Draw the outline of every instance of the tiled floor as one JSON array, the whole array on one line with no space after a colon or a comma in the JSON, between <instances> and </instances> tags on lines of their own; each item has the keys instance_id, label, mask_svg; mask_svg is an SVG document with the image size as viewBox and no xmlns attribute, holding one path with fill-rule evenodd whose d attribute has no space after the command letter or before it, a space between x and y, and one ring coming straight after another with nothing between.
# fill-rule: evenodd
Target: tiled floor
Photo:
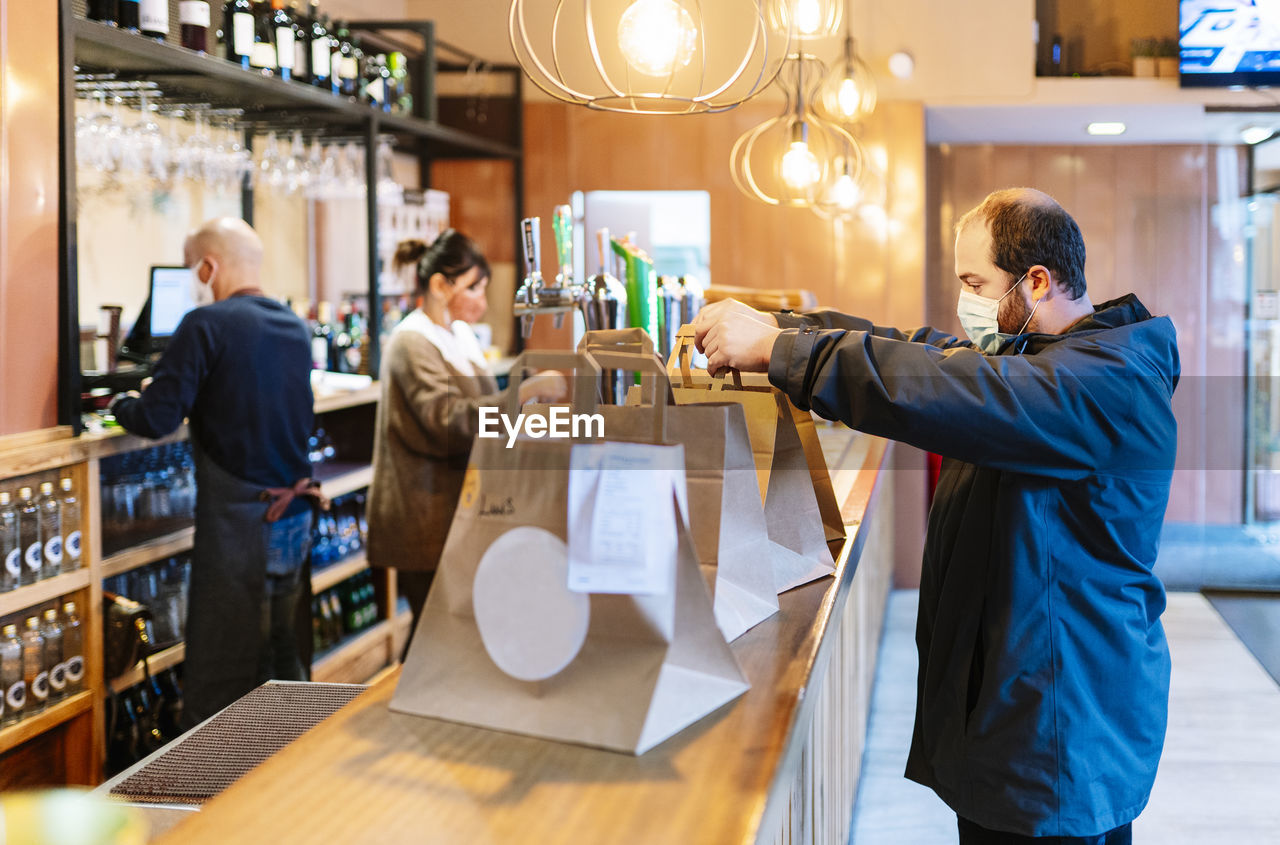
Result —
<instances>
[{"instance_id":1,"label":"tiled floor","mask_svg":"<svg viewBox=\"0 0 1280 845\"><path fill-rule=\"evenodd\" d=\"M1276 845L1280 840L1280 689L1199 593L1171 593L1164 621L1173 659L1169 726L1164 754L1150 804L1133 828L1137 845ZM879 660L863 774L856 805L852 841L856 845L944 845L957 842L954 814L930 791L902 778L914 712L916 658L913 637L917 595L913 590L891 593Z\"/></svg>"}]
</instances>

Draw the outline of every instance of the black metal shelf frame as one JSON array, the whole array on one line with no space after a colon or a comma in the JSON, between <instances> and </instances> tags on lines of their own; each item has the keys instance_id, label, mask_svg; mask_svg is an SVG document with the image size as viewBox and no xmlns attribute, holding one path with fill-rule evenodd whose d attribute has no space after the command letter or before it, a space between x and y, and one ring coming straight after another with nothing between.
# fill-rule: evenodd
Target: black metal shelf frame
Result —
<instances>
[{"instance_id":1,"label":"black metal shelf frame","mask_svg":"<svg viewBox=\"0 0 1280 845\"><path fill-rule=\"evenodd\" d=\"M377 150L379 135L394 135L397 149L418 155L422 186L429 185L429 167L432 159L502 158L515 161L515 193L521 195L521 149L473 135L420 116L393 115L307 85L261 75L228 62L77 17L72 11L72 0L59 0L61 98L59 119L62 198L60 206L59 335L59 422L79 430L80 386L79 317L77 277L75 107L77 73L108 75L115 80L151 81L172 101L205 103L214 108L242 109L244 124L308 126L312 131L360 137L365 145L366 219L368 234L370 372L378 372L381 305L378 288L377 201ZM435 117L434 26L429 21L368 21L353 25L365 30L408 30L422 39L423 50L412 80L419 114ZM242 193L242 214L252 223L253 194L247 182Z\"/></svg>"}]
</instances>

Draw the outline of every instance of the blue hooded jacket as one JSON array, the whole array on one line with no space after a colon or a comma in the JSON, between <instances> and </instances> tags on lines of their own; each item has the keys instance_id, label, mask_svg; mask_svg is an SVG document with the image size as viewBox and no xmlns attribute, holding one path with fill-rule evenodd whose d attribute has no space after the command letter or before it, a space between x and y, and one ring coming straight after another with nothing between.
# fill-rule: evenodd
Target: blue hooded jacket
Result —
<instances>
[{"instance_id":1,"label":"blue hooded jacket","mask_svg":"<svg viewBox=\"0 0 1280 845\"><path fill-rule=\"evenodd\" d=\"M1152 573L1174 465L1177 429L1170 401L1180 373L1175 331L1168 317L1153 318L1132 294L1104 304L1060 335L1026 334L1006 341L996 356L984 355L969 343L927 328L905 333L830 312L779 318L785 329L774 345L769 378L799 406L869 433L905 442L944 457L926 536L916 638L920 658L915 728L905 775L933 789L957 814L985 827L1028 836L1091 836L1133 821L1148 802L1166 729L1170 658L1160 618L1166 603L1162 585Z\"/></svg>"}]
</instances>

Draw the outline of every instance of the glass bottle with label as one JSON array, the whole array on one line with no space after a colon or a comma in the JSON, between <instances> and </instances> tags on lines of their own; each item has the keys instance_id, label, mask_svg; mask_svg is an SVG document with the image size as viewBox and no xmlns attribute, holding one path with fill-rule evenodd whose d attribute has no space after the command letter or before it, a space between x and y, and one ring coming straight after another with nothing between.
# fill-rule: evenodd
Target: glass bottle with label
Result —
<instances>
[{"instance_id":1,"label":"glass bottle with label","mask_svg":"<svg viewBox=\"0 0 1280 845\"><path fill-rule=\"evenodd\" d=\"M168 34L169 24L169 11L168 0L141 0L139 9L140 17L140 31L145 36L163 42Z\"/></svg>"},{"instance_id":2,"label":"glass bottle with label","mask_svg":"<svg viewBox=\"0 0 1280 845\"><path fill-rule=\"evenodd\" d=\"M140 0L119 0L118 7L118 27L127 31L136 32L140 31Z\"/></svg>"},{"instance_id":3,"label":"glass bottle with label","mask_svg":"<svg viewBox=\"0 0 1280 845\"><path fill-rule=\"evenodd\" d=\"M18 637L16 626L12 624L4 625L0 642L0 709L0 726L12 724L22 719L26 695L26 686L23 674L22 650L22 642Z\"/></svg>"},{"instance_id":4,"label":"glass bottle with label","mask_svg":"<svg viewBox=\"0 0 1280 845\"><path fill-rule=\"evenodd\" d=\"M67 477L60 480L60 515L63 540L63 553L62 568L65 573L78 570L82 564L82 514L80 502L74 491L72 479Z\"/></svg>"},{"instance_id":5,"label":"glass bottle with label","mask_svg":"<svg viewBox=\"0 0 1280 845\"><path fill-rule=\"evenodd\" d=\"M348 29L345 22L338 22L336 33L338 47L332 57L337 66L332 69L337 78L338 92L343 96L353 98L357 96L359 88L359 60Z\"/></svg>"},{"instance_id":6,"label":"glass bottle with label","mask_svg":"<svg viewBox=\"0 0 1280 845\"><path fill-rule=\"evenodd\" d=\"M35 583L41 579L43 570L43 549L38 508L32 498L32 490L28 487L24 487L19 490L18 501L18 529L19 545L22 550L23 564L20 585L23 586Z\"/></svg>"},{"instance_id":7,"label":"glass bottle with label","mask_svg":"<svg viewBox=\"0 0 1280 845\"><path fill-rule=\"evenodd\" d=\"M30 716L43 710L47 703L49 691L47 671L45 667L45 646L44 639L40 631L40 620L33 615L26 620L22 638L22 653L23 675L27 691L27 700L23 715Z\"/></svg>"},{"instance_id":8,"label":"glass bottle with label","mask_svg":"<svg viewBox=\"0 0 1280 845\"><path fill-rule=\"evenodd\" d=\"M9 491L1 491L0 496L0 592L6 592L17 588L22 582L22 551L18 538L18 513L11 500Z\"/></svg>"},{"instance_id":9,"label":"glass bottle with label","mask_svg":"<svg viewBox=\"0 0 1280 845\"><path fill-rule=\"evenodd\" d=\"M337 45L330 34L324 17L319 13L318 0L312 0L310 7L310 27L309 40L310 60L309 67L311 84L322 89L334 90L331 66L332 54Z\"/></svg>"},{"instance_id":10,"label":"glass bottle with label","mask_svg":"<svg viewBox=\"0 0 1280 845\"><path fill-rule=\"evenodd\" d=\"M272 34L276 51L275 65L279 76L287 81L292 78L292 73L296 59L295 52L295 34L293 18L285 8L285 0L271 0L272 13L271 20Z\"/></svg>"},{"instance_id":11,"label":"glass bottle with label","mask_svg":"<svg viewBox=\"0 0 1280 845\"><path fill-rule=\"evenodd\" d=\"M255 34L255 20L250 0L227 0L223 7L223 26L222 30L226 56L229 61L240 65L245 69L249 69Z\"/></svg>"},{"instance_id":12,"label":"glass bottle with label","mask_svg":"<svg viewBox=\"0 0 1280 845\"><path fill-rule=\"evenodd\" d=\"M332 305L326 301L320 301L317 306L317 319L312 331L311 347L313 368L323 370L330 369L330 359L333 352L333 330L330 324L332 319Z\"/></svg>"},{"instance_id":13,"label":"glass bottle with label","mask_svg":"<svg viewBox=\"0 0 1280 845\"><path fill-rule=\"evenodd\" d=\"M182 0L179 4L180 28L181 43L183 47L202 53L208 50L208 32L211 22L210 6L208 0Z\"/></svg>"},{"instance_id":14,"label":"glass bottle with label","mask_svg":"<svg viewBox=\"0 0 1280 845\"><path fill-rule=\"evenodd\" d=\"M254 9L254 41L250 56L250 66L264 75L274 75L276 71L276 52L272 22L273 12L266 0L255 0Z\"/></svg>"},{"instance_id":15,"label":"glass bottle with label","mask_svg":"<svg viewBox=\"0 0 1280 845\"><path fill-rule=\"evenodd\" d=\"M293 23L294 49L294 62L291 75L293 80L306 84L310 84L310 39L311 27L305 10L301 5L300 0L292 0L288 10Z\"/></svg>"},{"instance_id":16,"label":"glass bottle with label","mask_svg":"<svg viewBox=\"0 0 1280 845\"><path fill-rule=\"evenodd\" d=\"M49 686L48 700L50 704L60 700L66 696L66 675L63 646L63 628L59 622L56 609L50 608L45 611L40 634L44 637L44 664Z\"/></svg>"},{"instance_id":17,"label":"glass bottle with label","mask_svg":"<svg viewBox=\"0 0 1280 845\"><path fill-rule=\"evenodd\" d=\"M113 27L117 25L119 6L118 0L88 0L87 7L87 17Z\"/></svg>"},{"instance_id":18,"label":"glass bottle with label","mask_svg":"<svg viewBox=\"0 0 1280 845\"><path fill-rule=\"evenodd\" d=\"M63 639L62 643L67 695L73 695L83 690L85 673L83 628L74 602L66 602L63 606L62 617Z\"/></svg>"},{"instance_id":19,"label":"glass bottle with label","mask_svg":"<svg viewBox=\"0 0 1280 845\"><path fill-rule=\"evenodd\" d=\"M42 578L52 578L60 574L64 555L59 500L55 494L52 482L42 482L36 503L40 518L40 532L43 544Z\"/></svg>"}]
</instances>

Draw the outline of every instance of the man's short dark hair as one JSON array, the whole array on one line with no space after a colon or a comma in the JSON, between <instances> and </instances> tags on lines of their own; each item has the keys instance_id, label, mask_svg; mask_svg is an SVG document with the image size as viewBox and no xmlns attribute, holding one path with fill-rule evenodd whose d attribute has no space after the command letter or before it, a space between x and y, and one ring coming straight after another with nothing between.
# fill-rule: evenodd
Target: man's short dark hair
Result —
<instances>
[{"instance_id":1,"label":"man's short dark hair","mask_svg":"<svg viewBox=\"0 0 1280 845\"><path fill-rule=\"evenodd\" d=\"M965 214L957 225L957 232L976 222L985 222L992 241L992 262L1017 279L1038 263L1049 269L1055 281L1065 289L1073 301L1086 294L1085 264L1086 249L1079 227L1071 216L1051 197L1033 189L1013 188L993 192L978 206Z\"/></svg>"}]
</instances>

